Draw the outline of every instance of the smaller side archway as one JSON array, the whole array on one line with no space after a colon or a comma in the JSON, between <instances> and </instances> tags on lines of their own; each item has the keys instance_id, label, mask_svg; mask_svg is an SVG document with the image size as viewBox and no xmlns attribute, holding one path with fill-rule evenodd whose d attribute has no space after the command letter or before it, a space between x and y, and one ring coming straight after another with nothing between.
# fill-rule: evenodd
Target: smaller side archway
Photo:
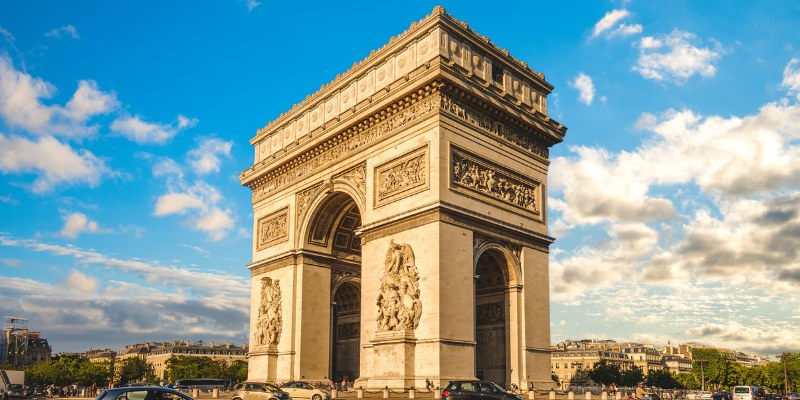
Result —
<instances>
[{"instance_id":1,"label":"smaller side archway","mask_svg":"<svg viewBox=\"0 0 800 400\"><path fill-rule=\"evenodd\" d=\"M516 380L512 375L514 362L517 358L514 353L515 343L519 343L518 333L520 329L511 329L512 323L519 320L515 312L514 304L519 304L519 291L511 288L519 288L521 279L519 259L507 246L489 241L475 248L473 269L474 273L475 335L475 374L477 378L493 381L506 387Z\"/></svg>"},{"instance_id":2,"label":"smaller side archway","mask_svg":"<svg viewBox=\"0 0 800 400\"><path fill-rule=\"evenodd\" d=\"M346 381L353 382L360 376L360 319L361 297L360 279L355 277L344 277L337 280L331 290L331 356L330 377L335 382L341 382Z\"/></svg>"}]
</instances>

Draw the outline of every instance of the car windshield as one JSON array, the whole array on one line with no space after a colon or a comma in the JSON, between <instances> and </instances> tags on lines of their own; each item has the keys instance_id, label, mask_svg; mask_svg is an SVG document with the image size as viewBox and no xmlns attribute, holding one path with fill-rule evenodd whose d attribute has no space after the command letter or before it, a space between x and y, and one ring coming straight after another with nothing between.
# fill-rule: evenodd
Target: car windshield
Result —
<instances>
[{"instance_id":1,"label":"car windshield","mask_svg":"<svg viewBox=\"0 0 800 400\"><path fill-rule=\"evenodd\" d=\"M489 382L489 385L493 387L495 392L505 393L506 391L502 387L498 385L493 382Z\"/></svg>"},{"instance_id":2,"label":"car windshield","mask_svg":"<svg viewBox=\"0 0 800 400\"><path fill-rule=\"evenodd\" d=\"M735 393L749 393L750 391L751 390L747 387L735 387L734 390Z\"/></svg>"},{"instance_id":3,"label":"car windshield","mask_svg":"<svg viewBox=\"0 0 800 400\"><path fill-rule=\"evenodd\" d=\"M277 391L280 389L275 386L271 384L263 384L263 387L268 390L271 391Z\"/></svg>"},{"instance_id":4,"label":"car windshield","mask_svg":"<svg viewBox=\"0 0 800 400\"><path fill-rule=\"evenodd\" d=\"M20 384L10 384L7 386L10 390L21 389L22 387L22 385Z\"/></svg>"}]
</instances>

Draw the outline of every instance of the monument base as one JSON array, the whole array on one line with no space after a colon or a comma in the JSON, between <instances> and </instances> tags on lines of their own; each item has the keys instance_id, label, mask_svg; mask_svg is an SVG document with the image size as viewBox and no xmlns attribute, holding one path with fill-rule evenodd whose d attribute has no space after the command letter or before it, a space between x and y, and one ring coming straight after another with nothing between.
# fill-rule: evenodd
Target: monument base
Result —
<instances>
[{"instance_id":1,"label":"monument base","mask_svg":"<svg viewBox=\"0 0 800 400\"><path fill-rule=\"evenodd\" d=\"M415 351L416 341L413 330L400 330L398 331L390 331L378 332L370 342L373 346L374 361L374 367L372 376L366 379L366 388L372 390L386 387L398 389L407 389L415 386Z\"/></svg>"},{"instance_id":2,"label":"monument base","mask_svg":"<svg viewBox=\"0 0 800 400\"><path fill-rule=\"evenodd\" d=\"M260 348L250 352L249 356L248 379L249 380L265 381L274 382L278 380L278 358L279 354L276 345L271 345L269 346Z\"/></svg>"}]
</instances>

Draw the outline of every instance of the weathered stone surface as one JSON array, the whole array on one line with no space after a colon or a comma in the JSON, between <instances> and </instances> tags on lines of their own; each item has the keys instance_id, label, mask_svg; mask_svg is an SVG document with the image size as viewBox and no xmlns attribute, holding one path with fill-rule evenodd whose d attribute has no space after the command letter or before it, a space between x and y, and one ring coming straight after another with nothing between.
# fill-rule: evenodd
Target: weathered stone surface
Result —
<instances>
[{"instance_id":1,"label":"weathered stone surface","mask_svg":"<svg viewBox=\"0 0 800 400\"><path fill-rule=\"evenodd\" d=\"M255 164L240 174L240 182L252 190L254 225L252 273L250 379L276 381L302 380L327 382L346 378L365 388L423 387L426 378L441 387L449 380L482 376L522 387L550 385L549 348L548 248L553 239L547 235L546 190L550 147L562 141L567 128L547 116L547 96L554 88L539 74L438 8L420 21L268 125L258 130L251 142L255 150Z\"/></svg>"}]
</instances>

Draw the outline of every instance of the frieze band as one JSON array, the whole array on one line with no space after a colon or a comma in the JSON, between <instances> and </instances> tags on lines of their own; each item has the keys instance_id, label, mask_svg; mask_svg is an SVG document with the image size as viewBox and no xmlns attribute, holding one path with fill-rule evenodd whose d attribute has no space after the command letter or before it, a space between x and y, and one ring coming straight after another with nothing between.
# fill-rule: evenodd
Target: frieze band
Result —
<instances>
[{"instance_id":1,"label":"frieze band","mask_svg":"<svg viewBox=\"0 0 800 400\"><path fill-rule=\"evenodd\" d=\"M288 240L288 206L274 213L263 217L258 220L258 239L256 248L260 251L274 244Z\"/></svg>"},{"instance_id":2,"label":"frieze band","mask_svg":"<svg viewBox=\"0 0 800 400\"><path fill-rule=\"evenodd\" d=\"M451 181L453 186L467 189L528 211L535 214L539 215L540 184L513 172L504 169L489 161L452 146L451 151Z\"/></svg>"},{"instance_id":3,"label":"frieze band","mask_svg":"<svg viewBox=\"0 0 800 400\"><path fill-rule=\"evenodd\" d=\"M375 186L375 204L379 206L411 195L426 190L429 185L429 163L428 144L375 168L377 182Z\"/></svg>"},{"instance_id":4,"label":"frieze band","mask_svg":"<svg viewBox=\"0 0 800 400\"><path fill-rule=\"evenodd\" d=\"M283 188L301 179L370 145L400 129L414 124L427 118L431 115L441 111L507 143L518 149L542 159L546 159L550 156L547 146L538 143L527 134L514 131L508 126L483 113L477 111L452 97L440 92L441 83L436 83L421 90L415 101L411 102L409 97L398 102L399 107L390 107L378 113L379 118L368 118L373 125L366 127L364 122L326 141L291 161L283 167L276 168L251 185L253 191L252 198L253 204L272 192Z\"/></svg>"}]
</instances>

